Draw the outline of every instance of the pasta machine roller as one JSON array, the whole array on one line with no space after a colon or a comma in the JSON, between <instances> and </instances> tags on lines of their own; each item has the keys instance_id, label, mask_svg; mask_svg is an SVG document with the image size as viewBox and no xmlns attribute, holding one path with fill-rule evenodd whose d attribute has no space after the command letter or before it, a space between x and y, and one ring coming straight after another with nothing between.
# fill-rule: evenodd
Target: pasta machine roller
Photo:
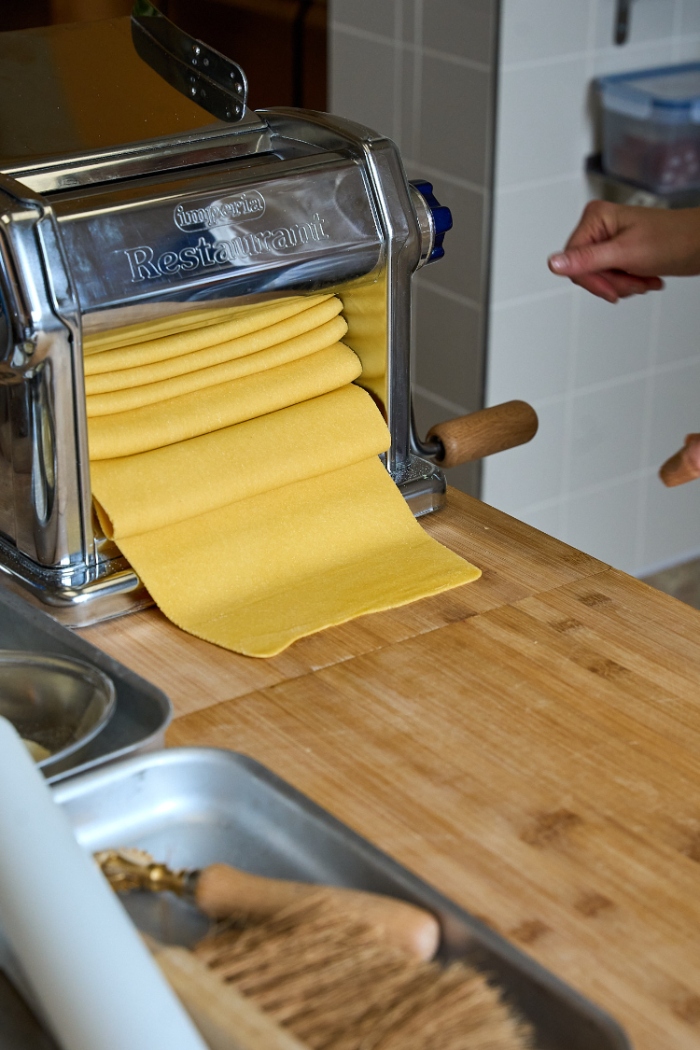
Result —
<instances>
[{"instance_id":1,"label":"pasta machine roller","mask_svg":"<svg viewBox=\"0 0 700 1050\"><path fill-rule=\"evenodd\" d=\"M246 77L238 65L177 28L143 0L130 18L0 34L0 538L0 570L3 580L71 626L86 625L151 603L127 562L101 532L92 509L81 341L88 335L173 314L328 290L340 292L349 329L346 340L364 364L361 380L386 416L392 438L385 465L417 515L439 508L444 499L445 476L430 456L443 454L441 443L412 440L410 374L411 275L443 252L442 239L452 220L425 183L409 185L394 143L364 127L326 114L288 109L253 112L246 106Z\"/></svg>"}]
</instances>

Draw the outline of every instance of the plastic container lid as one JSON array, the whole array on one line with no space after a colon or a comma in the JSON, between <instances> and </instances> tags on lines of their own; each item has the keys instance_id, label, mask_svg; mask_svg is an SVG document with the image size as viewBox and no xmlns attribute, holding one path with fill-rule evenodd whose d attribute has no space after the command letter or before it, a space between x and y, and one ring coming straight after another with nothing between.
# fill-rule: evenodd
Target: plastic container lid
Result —
<instances>
[{"instance_id":1,"label":"plastic container lid","mask_svg":"<svg viewBox=\"0 0 700 1050\"><path fill-rule=\"evenodd\" d=\"M671 124L700 123L700 63L689 63L676 66L668 66L600 77L596 82L606 109L642 120L652 120L658 123Z\"/></svg>"}]
</instances>

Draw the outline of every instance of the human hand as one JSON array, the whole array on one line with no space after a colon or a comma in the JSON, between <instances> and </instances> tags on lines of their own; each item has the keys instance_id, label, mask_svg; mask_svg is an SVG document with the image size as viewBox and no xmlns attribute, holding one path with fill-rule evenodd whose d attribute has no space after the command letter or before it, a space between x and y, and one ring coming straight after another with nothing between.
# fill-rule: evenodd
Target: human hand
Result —
<instances>
[{"instance_id":1,"label":"human hand","mask_svg":"<svg viewBox=\"0 0 700 1050\"><path fill-rule=\"evenodd\" d=\"M603 201L592 201L586 207L578 225L567 242L564 252L551 255L548 268L555 274L568 277L576 284L612 303L629 296L663 288L662 275L690 275L700 273L700 208L670 210L619 205Z\"/></svg>"},{"instance_id":2,"label":"human hand","mask_svg":"<svg viewBox=\"0 0 700 1050\"><path fill-rule=\"evenodd\" d=\"M700 434L696 433L686 435L684 447L665 462L660 469L659 476L667 487L673 487L700 478Z\"/></svg>"}]
</instances>

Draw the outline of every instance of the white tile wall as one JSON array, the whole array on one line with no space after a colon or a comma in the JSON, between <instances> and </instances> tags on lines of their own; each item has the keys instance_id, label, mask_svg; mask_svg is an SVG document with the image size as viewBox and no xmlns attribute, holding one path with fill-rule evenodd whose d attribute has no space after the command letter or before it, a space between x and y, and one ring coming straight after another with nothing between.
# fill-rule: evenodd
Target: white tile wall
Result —
<instances>
[{"instance_id":1,"label":"white tile wall","mask_svg":"<svg viewBox=\"0 0 700 1050\"><path fill-rule=\"evenodd\" d=\"M539 419L537 465L533 471L533 456L528 446L522 446L500 453L488 461L488 502L504 509L536 506L557 500L562 487L565 464L565 446L560 437L566 428L566 404L561 400L537 404Z\"/></svg>"},{"instance_id":2,"label":"white tile wall","mask_svg":"<svg viewBox=\"0 0 700 1050\"><path fill-rule=\"evenodd\" d=\"M436 195L453 210L455 229L446 239L446 257L416 278L415 323L416 348L414 370L417 387L416 416L420 429L427 430L432 423L481 407L483 396L483 370L490 219L494 65L496 56L496 14L499 0L330 0L330 77L329 110L356 119L393 138L400 147L410 178L423 177L433 182ZM452 471L450 482L477 493L479 471L473 465Z\"/></svg>"},{"instance_id":3,"label":"white tile wall","mask_svg":"<svg viewBox=\"0 0 700 1050\"><path fill-rule=\"evenodd\" d=\"M500 56L501 62L509 65L559 57L566 54L581 54L588 48L590 15L587 3L583 0L577 3L568 3L564 0L510 0L501 25L501 41Z\"/></svg>"},{"instance_id":4,"label":"white tile wall","mask_svg":"<svg viewBox=\"0 0 700 1050\"><path fill-rule=\"evenodd\" d=\"M399 143L411 177L429 177L455 214L455 231L448 238L446 260L418 277L417 309L416 412L420 427L479 406L482 390L481 352L488 335L487 403L518 397L529 399L541 414L540 432L532 444L485 461L481 496L489 502L620 567L641 574L700 553L700 485L666 491L655 476L661 461L679 447L687 430L700 430L700 279L669 281L665 292L610 306L551 275L545 258L564 243L593 190L583 174L584 159L598 141L591 79L609 72L700 58L700 0L633 0L629 43L617 48L612 39L616 0L330 0L330 109L386 132ZM498 104L495 172L489 170L493 72L498 61ZM474 492L478 473L470 466L453 471L449 481ZM500 39L496 55L495 14L500 5ZM490 283L486 280L488 252L492 253Z\"/></svg>"},{"instance_id":5,"label":"white tile wall","mask_svg":"<svg viewBox=\"0 0 700 1050\"><path fill-rule=\"evenodd\" d=\"M670 280L665 291L611 306L548 274L545 257L563 245L592 189L583 174L584 156L593 150L595 131L588 85L595 75L700 58L700 0L634 0L629 44L617 48L612 41L615 0L502 0L487 404L520 396L530 399L542 416L541 431L530 446L485 461L482 498L617 566L639 575L700 554L700 483L667 491L655 476L661 462L681 445L686 432L700 429L700 279Z\"/></svg>"},{"instance_id":6,"label":"white tile wall","mask_svg":"<svg viewBox=\"0 0 700 1050\"><path fill-rule=\"evenodd\" d=\"M642 494L645 478L631 477L588 492L582 491L568 498L562 510L562 516L566 515L566 530L569 543L625 571L634 572L636 567L636 543L641 510Z\"/></svg>"},{"instance_id":7,"label":"white tile wall","mask_svg":"<svg viewBox=\"0 0 700 1050\"><path fill-rule=\"evenodd\" d=\"M494 224L492 244L492 307L512 300L555 291L562 287L562 279L555 276L547 269L546 260L549 254L561 245L577 219L586 198L586 189L581 175L572 173L561 177L497 189L494 205Z\"/></svg>"},{"instance_id":8,"label":"white tile wall","mask_svg":"<svg viewBox=\"0 0 700 1050\"><path fill-rule=\"evenodd\" d=\"M496 174L496 183L500 190L535 180L548 180L577 171L581 158L580 145L586 118L587 64L585 56L574 56L568 59L508 66L502 70L499 83L500 88L498 146ZM546 106L541 102L547 98Z\"/></svg>"},{"instance_id":9,"label":"white tile wall","mask_svg":"<svg viewBox=\"0 0 700 1050\"><path fill-rule=\"evenodd\" d=\"M553 398L562 400L567 391L570 367L573 289L560 285L544 296L505 301L492 309L489 345L490 358L489 367L490 382L502 400L517 398L540 402ZM527 334L527 343L523 339L523 333Z\"/></svg>"}]
</instances>

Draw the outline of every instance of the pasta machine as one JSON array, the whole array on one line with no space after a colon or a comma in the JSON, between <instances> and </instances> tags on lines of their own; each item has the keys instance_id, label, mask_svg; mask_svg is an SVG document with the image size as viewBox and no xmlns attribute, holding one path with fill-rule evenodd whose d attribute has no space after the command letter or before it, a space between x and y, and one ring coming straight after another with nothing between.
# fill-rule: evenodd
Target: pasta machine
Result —
<instances>
[{"instance_id":1,"label":"pasta machine","mask_svg":"<svg viewBox=\"0 0 700 1050\"><path fill-rule=\"evenodd\" d=\"M255 113L246 106L246 77L238 65L175 27L145 0L139 0L131 18L0 34L0 572L3 580L71 626L86 625L151 603L132 568L101 532L92 509L82 356L82 339L93 334L178 313L328 290L340 292L349 327L346 341L362 359L364 384L384 413L392 436L385 466L417 515L439 508L444 500L445 476L433 460L445 453L439 438L423 443L412 436L410 378L411 275L443 252L442 239L451 222L449 211L438 204L428 183L408 184L396 147L386 137L328 114L282 109Z\"/></svg>"}]
</instances>

